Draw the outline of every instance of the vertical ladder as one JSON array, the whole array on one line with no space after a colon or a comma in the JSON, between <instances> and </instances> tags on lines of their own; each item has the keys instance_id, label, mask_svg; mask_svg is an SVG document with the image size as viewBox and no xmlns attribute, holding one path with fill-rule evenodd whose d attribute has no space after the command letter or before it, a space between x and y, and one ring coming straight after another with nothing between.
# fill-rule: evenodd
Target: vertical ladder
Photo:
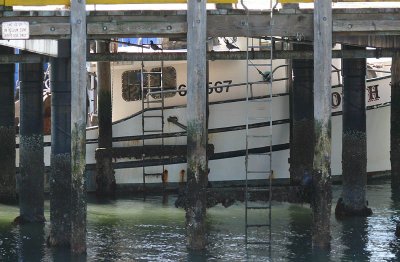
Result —
<instances>
[{"instance_id":1,"label":"vertical ladder","mask_svg":"<svg viewBox=\"0 0 400 262\"><path fill-rule=\"evenodd\" d=\"M142 163L143 185L143 189L146 190L146 178L151 177L160 177L160 181L164 171L164 165L163 161L164 155L164 139L163 135L164 131L164 110L163 77L163 68L164 64L161 59L159 69L154 72L154 68L150 71L145 70L144 62L142 60L141 69L142 114ZM160 145L159 155L151 157L146 156L146 148L150 145ZM146 139L146 135L159 134L161 135L161 144L155 143L156 139ZM151 164L151 160L160 160L155 163Z\"/></svg>"},{"instance_id":2,"label":"vertical ladder","mask_svg":"<svg viewBox=\"0 0 400 262\"><path fill-rule=\"evenodd\" d=\"M245 239L246 245L268 245L269 250L271 250L272 237L271 226L271 221L272 179L273 175L272 164L272 120L272 113L273 59L274 39L272 35L272 30L273 22L272 18L275 5L274 1L270 0L270 11L271 25L266 37L262 39L255 39L250 37L250 32L249 23L247 22L248 33L247 38L246 87L246 150L245 167L246 171L245 192ZM270 59L253 62L251 58L254 51L263 51L270 52ZM250 73L258 72L261 76L261 82L251 78ZM256 195L264 200L261 202L251 201L251 195ZM258 123L265 123L261 127L255 128L254 125ZM245 7L247 14L247 18L249 18L249 10Z\"/></svg>"}]
</instances>

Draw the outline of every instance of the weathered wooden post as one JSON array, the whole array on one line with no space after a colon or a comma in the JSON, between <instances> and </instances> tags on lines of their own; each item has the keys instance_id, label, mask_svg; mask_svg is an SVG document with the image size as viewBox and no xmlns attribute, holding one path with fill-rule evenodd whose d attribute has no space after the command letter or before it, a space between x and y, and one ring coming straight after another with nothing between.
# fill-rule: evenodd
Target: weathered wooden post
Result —
<instances>
[{"instance_id":1,"label":"weathered wooden post","mask_svg":"<svg viewBox=\"0 0 400 262\"><path fill-rule=\"evenodd\" d=\"M312 239L313 248L330 249L330 217L332 197L331 186L331 171L330 167L331 159L331 82L332 38L332 0L316 0L314 3L314 132L315 136L314 147L313 174L313 197L311 202L313 218Z\"/></svg>"},{"instance_id":2,"label":"weathered wooden post","mask_svg":"<svg viewBox=\"0 0 400 262\"><path fill-rule=\"evenodd\" d=\"M71 13L70 17L71 29L71 161L72 183L72 197L71 220L71 248L73 253L82 253L86 252L86 211L87 207L86 198L85 180L86 150L86 90L87 82L86 59L86 19L85 0L71 0Z\"/></svg>"},{"instance_id":3,"label":"weathered wooden post","mask_svg":"<svg viewBox=\"0 0 400 262\"><path fill-rule=\"evenodd\" d=\"M207 102L206 64L206 0L188 0L188 13L187 17L188 27L187 39L188 47L187 55L188 65L187 119L187 186L186 190L187 194L186 217L187 239L187 245L189 249L196 250L205 249L206 241L205 223L206 207L207 165L206 147L207 141L206 100Z\"/></svg>"},{"instance_id":4,"label":"weathered wooden post","mask_svg":"<svg viewBox=\"0 0 400 262\"><path fill-rule=\"evenodd\" d=\"M391 167L391 182L394 189L400 189L400 51L397 51L395 55L392 57L391 76L391 118L390 122L391 126L390 131L390 143L391 147L390 151Z\"/></svg>"},{"instance_id":5,"label":"weathered wooden post","mask_svg":"<svg viewBox=\"0 0 400 262\"><path fill-rule=\"evenodd\" d=\"M33 63L31 64L21 64L19 77L20 81L20 149L19 153L20 157L20 171L17 177L20 212L20 220L22 223L29 222L44 222L44 165L43 130L43 63ZM23 54L28 52L20 52Z\"/></svg>"},{"instance_id":6,"label":"weathered wooden post","mask_svg":"<svg viewBox=\"0 0 400 262\"><path fill-rule=\"evenodd\" d=\"M366 117L365 97L366 81L366 58L360 59L342 59L343 93L343 114L342 159L342 167L343 183L342 192L335 209L335 213L337 217L350 216L367 216L372 214L372 210L366 206L367 163ZM365 47L355 47L344 45L342 50L365 50Z\"/></svg>"},{"instance_id":7,"label":"weathered wooden post","mask_svg":"<svg viewBox=\"0 0 400 262\"><path fill-rule=\"evenodd\" d=\"M111 149L112 147L112 112L111 89L111 81L110 62L97 62L98 104L98 123L99 129L98 148L96 151L96 193L101 196L112 196L115 192L115 180L114 171L112 165ZM97 53L109 53L109 43L104 41L98 40L96 44Z\"/></svg>"},{"instance_id":8,"label":"weathered wooden post","mask_svg":"<svg viewBox=\"0 0 400 262\"><path fill-rule=\"evenodd\" d=\"M314 145L314 120L313 95L314 65L312 59L292 59L293 81L293 86L291 94L291 109L292 123L290 149L290 180L292 185L298 185L306 183L311 180L313 167ZM312 51L313 49L312 45L293 44L293 50L302 51Z\"/></svg>"},{"instance_id":9,"label":"weathered wooden post","mask_svg":"<svg viewBox=\"0 0 400 262\"><path fill-rule=\"evenodd\" d=\"M70 133L71 127L71 77L70 54L71 52L69 40L58 40L58 44L59 56L50 60L51 66L51 90L52 94L51 99L51 136L52 140L51 147L51 164L50 187L50 230L49 243L53 246L69 246L71 237L71 141Z\"/></svg>"},{"instance_id":10,"label":"weathered wooden post","mask_svg":"<svg viewBox=\"0 0 400 262\"><path fill-rule=\"evenodd\" d=\"M15 149L16 144L15 139L16 132L15 125L14 88L14 76L15 64L2 64L0 67L0 146L1 144L0 151L0 202L3 203L16 202L16 169L15 160L16 156ZM0 45L0 54L14 54L14 49Z\"/></svg>"}]
</instances>

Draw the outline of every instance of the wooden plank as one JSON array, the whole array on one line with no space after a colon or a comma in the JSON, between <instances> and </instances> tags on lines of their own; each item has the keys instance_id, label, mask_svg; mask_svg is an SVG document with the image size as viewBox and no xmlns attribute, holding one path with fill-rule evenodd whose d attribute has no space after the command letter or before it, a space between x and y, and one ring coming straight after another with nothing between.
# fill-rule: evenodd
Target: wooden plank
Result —
<instances>
[{"instance_id":1,"label":"wooden plank","mask_svg":"<svg viewBox=\"0 0 400 262\"><path fill-rule=\"evenodd\" d=\"M69 0L3 0L5 6L34 6L53 5L69 5Z\"/></svg>"},{"instance_id":2,"label":"wooden plank","mask_svg":"<svg viewBox=\"0 0 400 262\"><path fill-rule=\"evenodd\" d=\"M339 32L343 31L348 32L368 32L380 30L380 29L385 28L385 31L399 31L400 25L400 21L396 20L348 20L342 19L344 20L337 20L333 22L333 31L335 32Z\"/></svg>"},{"instance_id":3,"label":"wooden plank","mask_svg":"<svg viewBox=\"0 0 400 262\"><path fill-rule=\"evenodd\" d=\"M185 0L88 0L88 4L163 4L182 3L186 3L189 1ZM239 1L235 0L209 0L206 2L211 3L236 3Z\"/></svg>"},{"instance_id":4,"label":"wooden plank","mask_svg":"<svg viewBox=\"0 0 400 262\"><path fill-rule=\"evenodd\" d=\"M86 4L170 4L183 3L187 3L187 0L88 0ZM70 5L70 0L1 0L0 5L11 6L34 6L55 5ZM208 3L237 3L237 0L209 0Z\"/></svg>"},{"instance_id":5,"label":"wooden plank","mask_svg":"<svg viewBox=\"0 0 400 262\"><path fill-rule=\"evenodd\" d=\"M332 2L398 2L400 1L390 0L335 0ZM278 0L279 3L310 3L314 2L314 0Z\"/></svg>"},{"instance_id":6,"label":"wooden plank","mask_svg":"<svg viewBox=\"0 0 400 262\"><path fill-rule=\"evenodd\" d=\"M186 35L187 30L186 15L186 10L176 11L127 11L93 12L88 13L88 36L97 39L106 39L114 37L150 36L179 37ZM400 14L394 9L376 9L372 10L356 10L352 11L344 10L335 10L333 26L334 35L368 36L379 35L400 35L400 30L395 30L400 27ZM0 22L7 21L26 21L30 22L31 39L61 39L70 38L69 11L57 12L38 12L6 12L0 18ZM208 10L207 36L246 36L247 29L245 25L246 15L242 10L236 10L223 12L216 10ZM277 36L299 37L309 40L313 39L312 13L302 9L301 13L292 14L274 13L274 23L273 34ZM252 12L249 17L251 26L250 34L255 37L264 35L269 30L270 22L268 12Z\"/></svg>"},{"instance_id":7,"label":"wooden plank","mask_svg":"<svg viewBox=\"0 0 400 262\"><path fill-rule=\"evenodd\" d=\"M86 210L87 208L84 178L86 161L86 83L87 74L86 69L86 19L85 0L71 0L71 16L70 20L71 26L71 164L72 178L71 201L72 205L71 222L72 235L71 236L71 248L73 253L81 254L86 252Z\"/></svg>"},{"instance_id":8,"label":"wooden plank","mask_svg":"<svg viewBox=\"0 0 400 262\"><path fill-rule=\"evenodd\" d=\"M332 0L316 0L314 10L314 133L315 138L314 142L313 179L313 195L311 200L312 212L312 243L313 247L320 249L329 250L331 237L330 230L330 220L332 196L331 189L331 104L331 80L332 26Z\"/></svg>"},{"instance_id":9,"label":"wooden plank","mask_svg":"<svg viewBox=\"0 0 400 262\"><path fill-rule=\"evenodd\" d=\"M147 35L180 34L184 35L187 31L187 26L186 22L174 22L170 23L163 21L165 22L150 22L146 23L140 22L130 22L118 23L114 22L104 23L94 23L88 24L87 28L87 32L89 36L102 35L108 34L113 35L128 35L132 36Z\"/></svg>"}]
</instances>

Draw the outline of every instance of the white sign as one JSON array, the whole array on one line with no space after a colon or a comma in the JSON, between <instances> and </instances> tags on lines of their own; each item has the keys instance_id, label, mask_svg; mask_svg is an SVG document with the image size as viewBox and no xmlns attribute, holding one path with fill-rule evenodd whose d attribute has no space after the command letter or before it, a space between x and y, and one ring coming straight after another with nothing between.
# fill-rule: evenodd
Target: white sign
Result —
<instances>
[{"instance_id":1,"label":"white sign","mask_svg":"<svg viewBox=\"0 0 400 262\"><path fill-rule=\"evenodd\" d=\"M11 22L3 22L2 25L2 38L5 39L13 39L11 40L18 39L29 39L29 22L23 21L13 21Z\"/></svg>"}]
</instances>

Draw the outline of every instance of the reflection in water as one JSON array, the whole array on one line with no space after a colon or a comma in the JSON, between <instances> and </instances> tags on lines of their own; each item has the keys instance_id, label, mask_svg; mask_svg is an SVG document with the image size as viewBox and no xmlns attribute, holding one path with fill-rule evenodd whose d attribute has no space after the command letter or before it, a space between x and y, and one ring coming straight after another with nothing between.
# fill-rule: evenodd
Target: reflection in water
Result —
<instances>
[{"instance_id":1,"label":"reflection in water","mask_svg":"<svg viewBox=\"0 0 400 262\"><path fill-rule=\"evenodd\" d=\"M345 257L349 260L354 261L370 261L370 252L366 249L368 241L368 218L364 217L352 217L342 220L338 222L342 224L342 228L341 239L342 243L345 247L343 252Z\"/></svg>"},{"instance_id":2,"label":"reflection in water","mask_svg":"<svg viewBox=\"0 0 400 262\"><path fill-rule=\"evenodd\" d=\"M88 232L87 237L88 251L87 256L72 257L67 249L57 249L46 247L45 238L48 233L48 226L38 225L12 226L10 222L17 216L19 211L17 207L0 205L0 261L107 261L309 261L400 261L400 248L399 241L394 235L395 226L400 214L400 196L391 192L390 183L380 181L380 184L368 186L367 196L374 214L367 218L355 218L338 221L332 216L331 224L332 234L332 251L328 254L311 249L311 211L309 207L284 203L273 203L272 214L272 251L271 255L266 246L246 248L244 241L244 204L239 202L226 209L219 205L208 210L207 219L208 241L207 252L189 252L186 248L185 212L173 206L177 196L169 195L167 200L161 196L147 196L144 202L142 197L99 202L92 200L88 206ZM333 195L336 200L341 191L341 187L334 187ZM264 217L256 215L253 219L260 221ZM48 209L45 215L48 219Z\"/></svg>"},{"instance_id":3,"label":"reflection in water","mask_svg":"<svg viewBox=\"0 0 400 262\"><path fill-rule=\"evenodd\" d=\"M400 224L400 189L399 189L392 187L391 196L391 210L393 210L393 212L391 216L391 219L394 225L395 226L398 224ZM395 258L400 258L400 238L396 237L395 236L389 244L391 252L393 253ZM392 228L393 233L394 235L395 229L395 228L396 227ZM396 259L392 259L393 262Z\"/></svg>"},{"instance_id":4,"label":"reflection in water","mask_svg":"<svg viewBox=\"0 0 400 262\"><path fill-rule=\"evenodd\" d=\"M32 223L30 224L26 224L18 226L19 228L19 242L20 244L18 248L18 261L40 261L44 255L45 243L44 239L45 237L44 224L38 223Z\"/></svg>"},{"instance_id":5,"label":"reflection in water","mask_svg":"<svg viewBox=\"0 0 400 262\"><path fill-rule=\"evenodd\" d=\"M94 259L98 261L102 261L117 260L122 259L121 254L120 246L125 246L119 242L123 240L119 234L118 230L118 218L114 215L110 215L109 217L99 220L101 221L94 222L92 228L91 226L92 233L97 239L101 239L101 243L98 247L97 251L94 255Z\"/></svg>"},{"instance_id":6,"label":"reflection in water","mask_svg":"<svg viewBox=\"0 0 400 262\"><path fill-rule=\"evenodd\" d=\"M288 260L297 261L307 261L308 255L312 253L311 230L312 213L310 208L302 207L304 206L293 205L288 208L289 221L288 230L288 240L286 246L289 252L287 256ZM299 243L303 243L303 245L299 245Z\"/></svg>"}]
</instances>

